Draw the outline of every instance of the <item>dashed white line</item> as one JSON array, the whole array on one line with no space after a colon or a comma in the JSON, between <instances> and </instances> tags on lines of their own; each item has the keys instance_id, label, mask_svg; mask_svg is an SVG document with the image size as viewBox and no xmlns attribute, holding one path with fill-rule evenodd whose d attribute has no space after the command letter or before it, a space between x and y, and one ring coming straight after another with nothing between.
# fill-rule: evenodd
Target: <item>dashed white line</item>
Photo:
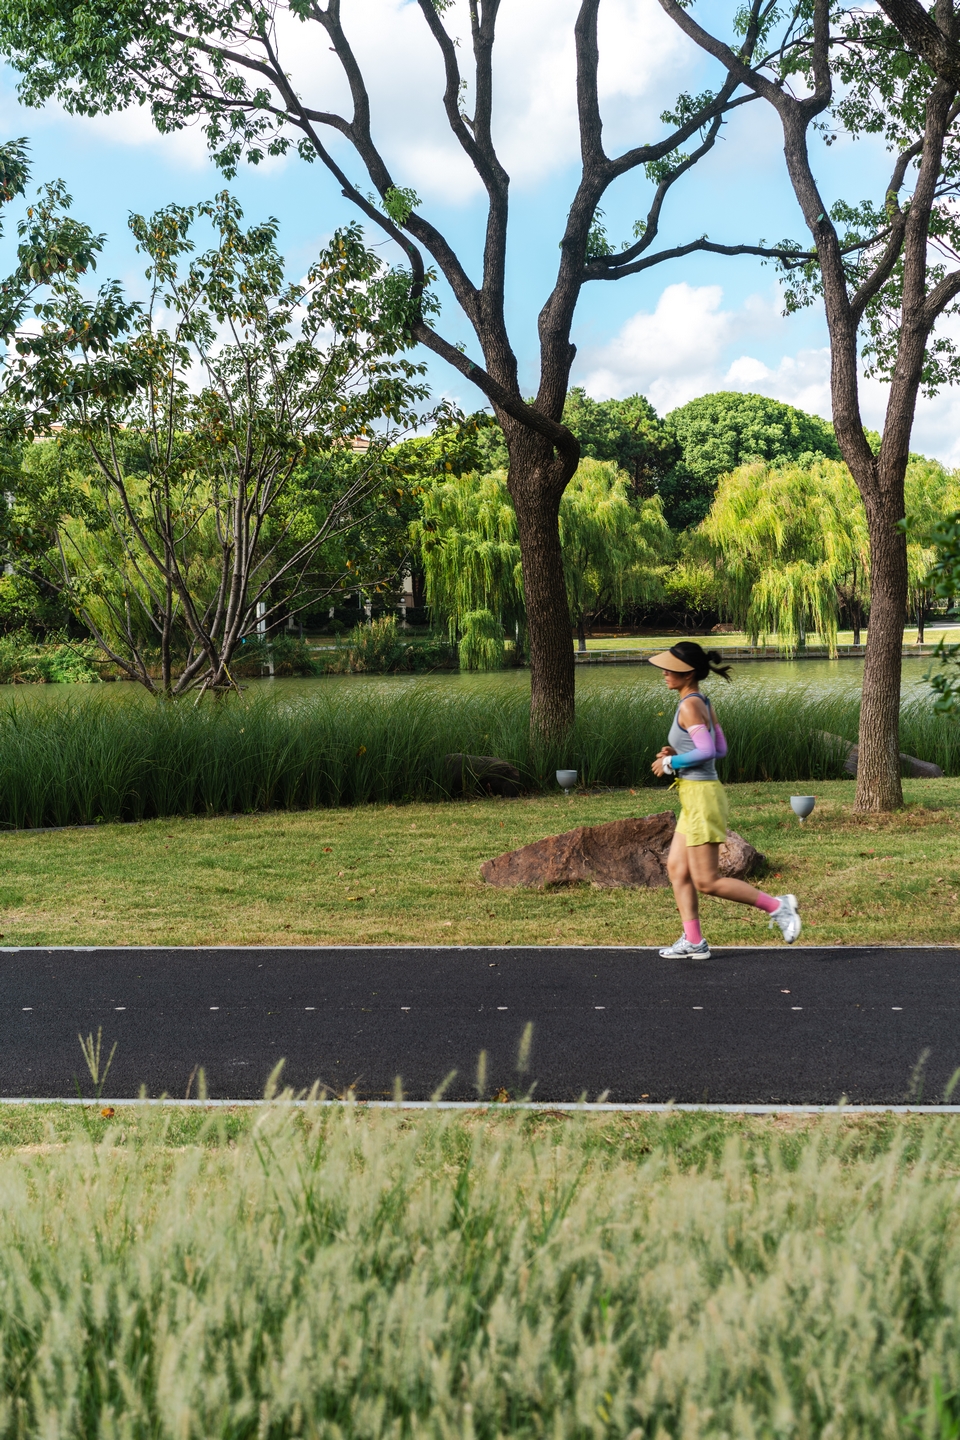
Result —
<instances>
[{"instance_id":1,"label":"dashed white line","mask_svg":"<svg viewBox=\"0 0 960 1440\"><path fill-rule=\"evenodd\" d=\"M316 1007L310 1006L304 1008L307 1011L314 1011Z\"/></svg>"},{"instance_id":2,"label":"dashed white line","mask_svg":"<svg viewBox=\"0 0 960 1440\"><path fill-rule=\"evenodd\" d=\"M32 1011L33 1007L22 1007L22 1008L24 1012L28 1012Z\"/></svg>"},{"instance_id":3,"label":"dashed white line","mask_svg":"<svg viewBox=\"0 0 960 1440\"><path fill-rule=\"evenodd\" d=\"M695 1010L702 1011L704 1007L702 1006L696 1006L692 1007Z\"/></svg>"},{"instance_id":4,"label":"dashed white line","mask_svg":"<svg viewBox=\"0 0 960 1440\"><path fill-rule=\"evenodd\" d=\"M125 1011L126 1007L124 1006L116 1006L118 1007L114 1007L117 1012Z\"/></svg>"},{"instance_id":5,"label":"dashed white line","mask_svg":"<svg viewBox=\"0 0 960 1440\"><path fill-rule=\"evenodd\" d=\"M594 1006L595 1011L596 1010L605 1010L606 1006Z\"/></svg>"},{"instance_id":6,"label":"dashed white line","mask_svg":"<svg viewBox=\"0 0 960 1440\"><path fill-rule=\"evenodd\" d=\"M409 1011L411 1007L405 1006L404 1007L400 1007L402 1011Z\"/></svg>"},{"instance_id":7,"label":"dashed white line","mask_svg":"<svg viewBox=\"0 0 960 1440\"><path fill-rule=\"evenodd\" d=\"M894 1006L890 1008L895 1011L902 1011L903 1007L898 1006Z\"/></svg>"},{"instance_id":8,"label":"dashed white line","mask_svg":"<svg viewBox=\"0 0 960 1440\"><path fill-rule=\"evenodd\" d=\"M218 1011L220 1007L218 1006L212 1006L208 1008L212 1011Z\"/></svg>"},{"instance_id":9,"label":"dashed white line","mask_svg":"<svg viewBox=\"0 0 960 1440\"><path fill-rule=\"evenodd\" d=\"M509 1008L506 1006L499 1006L496 1008L500 1011L505 1011Z\"/></svg>"},{"instance_id":10,"label":"dashed white line","mask_svg":"<svg viewBox=\"0 0 960 1440\"><path fill-rule=\"evenodd\" d=\"M793 1006L792 1005L791 1010L796 1011L800 1011L804 1007L797 1006Z\"/></svg>"}]
</instances>

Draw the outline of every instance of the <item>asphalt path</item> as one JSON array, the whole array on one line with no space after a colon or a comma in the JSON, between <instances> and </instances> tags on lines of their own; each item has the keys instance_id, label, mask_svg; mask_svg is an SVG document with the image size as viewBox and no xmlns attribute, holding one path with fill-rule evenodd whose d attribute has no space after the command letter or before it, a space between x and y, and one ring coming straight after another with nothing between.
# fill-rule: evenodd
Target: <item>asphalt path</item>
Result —
<instances>
[{"instance_id":1,"label":"asphalt path","mask_svg":"<svg viewBox=\"0 0 960 1440\"><path fill-rule=\"evenodd\" d=\"M428 1099L446 1079L445 1099L476 1099L479 1053L486 1052L484 1092L532 1093L539 1100L568 1101L606 1095L612 1101L816 1104L938 1102L960 1061L960 948L768 948L717 950L710 962L665 962L649 949L559 948L366 947L362 948L8 949L0 952L0 1097L65 1097L92 1093L78 1038L102 1030L104 1056L117 1046L105 1093L115 1098L195 1093L200 1066L211 1098L257 1099L277 1061L284 1059L283 1082L301 1090L318 1081L330 1094L389 1099L399 1079L405 1099ZM528 1056L519 1055L528 1024Z\"/></svg>"}]
</instances>

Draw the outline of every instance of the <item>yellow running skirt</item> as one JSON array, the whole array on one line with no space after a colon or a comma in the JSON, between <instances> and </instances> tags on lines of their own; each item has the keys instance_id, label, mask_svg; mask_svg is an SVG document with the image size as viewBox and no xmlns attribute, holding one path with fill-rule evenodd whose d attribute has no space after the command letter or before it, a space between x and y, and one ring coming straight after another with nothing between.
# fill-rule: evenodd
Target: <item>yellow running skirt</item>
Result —
<instances>
[{"instance_id":1,"label":"yellow running skirt","mask_svg":"<svg viewBox=\"0 0 960 1440\"><path fill-rule=\"evenodd\" d=\"M711 843L722 843L726 840L728 824L728 808L727 799L722 783L714 780L701 781L678 778L677 785L681 804L681 808L676 827L676 833L684 835L688 847Z\"/></svg>"}]
</instances>

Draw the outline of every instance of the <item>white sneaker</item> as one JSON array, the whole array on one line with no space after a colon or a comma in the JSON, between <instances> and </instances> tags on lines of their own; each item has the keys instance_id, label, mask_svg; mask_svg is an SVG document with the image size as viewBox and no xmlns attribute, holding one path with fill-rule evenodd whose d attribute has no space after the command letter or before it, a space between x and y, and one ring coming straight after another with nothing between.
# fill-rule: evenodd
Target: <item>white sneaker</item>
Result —
<instances>
[{"instance_id":1,"label":"white sneaker","mask_svg":"<svg viewBox=\"0 0 960 1440\"><path fill-rule=\"evenodd\" d=\"M779 902L779 908L770 916L769 929L777 925L781 932L786 943L791 944L801 935L802 926L796 897L792 895L776 896Z\"/></svg>"},{"instance_id":2,"label":"white sneaker","mask_svg":"<svg viewBox=\"0 0 960 1440\"><path fill-rule=\"evenodd\" d=\"M694 944L682 936L671 946L659 950L659 955L663 958L684 958L711 959L711 953L708 942L703 938L698 944Z\"/></svg>"}]
</instances>

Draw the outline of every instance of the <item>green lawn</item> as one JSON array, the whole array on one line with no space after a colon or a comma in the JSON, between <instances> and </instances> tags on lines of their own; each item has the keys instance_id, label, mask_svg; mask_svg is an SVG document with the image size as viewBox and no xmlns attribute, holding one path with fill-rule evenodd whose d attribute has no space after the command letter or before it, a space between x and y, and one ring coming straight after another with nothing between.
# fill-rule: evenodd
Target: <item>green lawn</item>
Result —
<instances>
[{"instance_id":1,"label":"green lawn","mask_svg":"<svg viewBox=\"0 0 960 1440\"><path fill-rule=\"evenodd\" d=\"M569 828L672 807L672 794L648 790L622 793L286 812L1 835L0 926L4 945L472 943L650 945L674 940L678 927L670 892L576 888L550 892L497 890L483 884L478 870L483 859ZM729 786L732 824L769 858L765 889L798 894L810 943L956 942L960 937L960 779L904 782L908 806L899 814L876 818L853 813L853 781ZM762 913L708 899L703 908L705 931L714 943L775 944ZM817 810L802 828L789 809L789 794L797 788L818 794Z\"/></svg>"},{"instance_id":2,"label":"green lawn","mask_svg":"<svg viewBox=\"0 0 960 1440\"><path fill-rule=\"evenodd\" d=\"M618 650L668 648L683 638L679 633L661 635L623 634L587 638L587 650ZM751 643L745 632L705 634L688 637L694 639L705 648L743 647ZM928 626L925 632L924 645L933 645L945 637L951 644L960 641L960 625L952 623L947 627ZM838 645L853 645L853 631L839 631L837 638ZM916 641L916 626L904 630L904 645L909 646ZM806 637L810 646L823 646L827 642L815 633ZM776 637L768 637L767 645L776 645ZM866 643L867 631L861 631L861 643Z\"/></svg>"}]
</instances>

